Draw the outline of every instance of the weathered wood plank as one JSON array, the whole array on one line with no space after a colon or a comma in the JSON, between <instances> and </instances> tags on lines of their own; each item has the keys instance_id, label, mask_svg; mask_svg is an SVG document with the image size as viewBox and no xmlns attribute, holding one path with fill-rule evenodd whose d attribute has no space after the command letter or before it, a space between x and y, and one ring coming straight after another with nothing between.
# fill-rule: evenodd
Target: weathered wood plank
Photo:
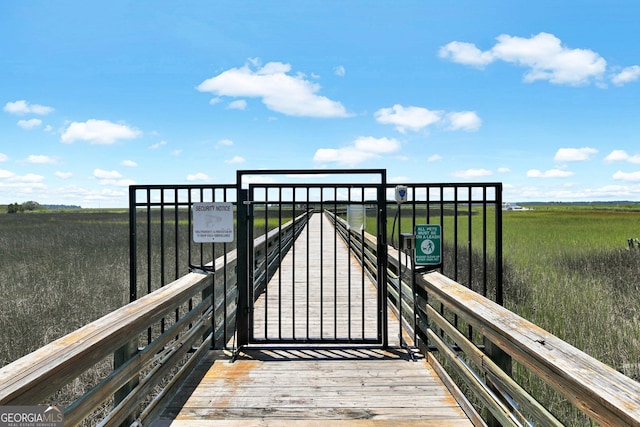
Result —
<instances>
[{"instance_id":1,"label":"weathered wood plank","mask_svg":"<svg viewBox=\"0 0 640 427\"><path fill-rule=\"evenodd\" d=\"M158 427L201 427L199 426L225 427L327 427L327 420L305 420L297 419L296 414L291 414L288 419L264 419L257 415L250 419L183 420L169 421L162 420L154 425ZM331 426L340 427L344 426L355 427L367 426L368 427L397 427L400 425L408 427L416 426L429 427L455 427L464 426L459 419L438 419L434 420L424 419L404 419L399 423L397 419L382 419L368 420L348 419L344 417L346 419L331 419ZM231 416L228 418L235 418Z\"/></svg>"},{"instance_id":2,"label":"weathered wood plank","mask_svg":"<svg viewBox=\"0 0 640 427\"><path fill-rule=\"evenodd\" d=\"M254 305L254 338L259 339L376 339L378 306L375 286L367 275L363 275L361 268L340 237L336 234L330 221L323 214L313 214L309 220L307 227L284 258L268 285L266 292L261 295Z\"/></svg>"},{"instance_id":3,"label":"weathered wood plank","mask_svg":"<svg viewBox=\"0 0 640 427\"><path fill-rule=\"evenodd\" d=\"M32 404L43 400L86 369L92 366L123 345L134 336L144 330L149 325L173 310L178 303L184 301L211 284L211 276L191 273L162 288L104 316L97 320L7 365L0 370L0 405L9 405Z\"/></svg>"},{"instance_id":4,"label":"weathered wood plank","mask_svg":"<svg viewBox=\"0 0 640 427\"><path fill-rule=\"evenodd\" d=\"M640 426L640 384L539 327L437 272L423 274L418 283L502 349L549 384L562 393L584 412L603 425L627 426Z\"/></svg>"},{"instance_id":5,"label":"weathered wood plank","mask_svg":"<svg viewBox=\"0 0 640 427\"><path fill-rule=\"evenodd\" d=\"M267 351L250 350L232 364L229 360L216 359L213 353L201 363L211 365L206 373L185 386L175 405L170 406L162 417L166 425L176 425L189 420L248 420L258 418L266 422L289 420L335 420L395 420L403 424L429 420L443 422L435 425L472 425L451 395L423 358L413 362L403 351L385 352L378 349L360 349L357 354L341 352L329 354L324 350L318 350L317 357L313 358L314 349L305 349L303 355L281 351L278 359ZM176 424L166 423L174 420Z\"/></svg>"},{"instance_id":6,"label":"weathered wood plank","mask_svg":"<svg viewBox=\"0 0 640 427\"><path fill-rule=\"evenodd\" d=\"M440 426L469 426L473 425L429 364L419 356L413 361L407 350L399 346L399 322L390 312L388 330L390 348L352 347L304 347L263 349L250 347L241 352L239 359L231 363L227 356L212 352L201 364L155 425L168 426L220 425L301 426L330 425L369 425L390 426L405 425ZM254 321L256 336L271 338L315 337L334 338L354 337L377 338L377 288L362 271L339 237L335 237L332 226L322 215L314 215L309 222L311 239L303 238L291 249L255 306ZM323 234L319 232L321 221Z\"/></svg>"}]
</instances>

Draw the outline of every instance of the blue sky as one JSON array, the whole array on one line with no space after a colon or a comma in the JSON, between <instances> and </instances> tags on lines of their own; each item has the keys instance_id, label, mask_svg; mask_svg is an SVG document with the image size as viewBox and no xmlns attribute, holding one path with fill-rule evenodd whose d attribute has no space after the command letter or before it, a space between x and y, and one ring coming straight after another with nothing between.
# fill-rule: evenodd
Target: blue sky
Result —
<instances>
[{"instance_id":1,"label":"blue sky","mask_svg":"<svg viewBox=\"0 0 640 427\"><path fill-rule=\"evenodd\" d=\"M503 182L505 201L561 201L640 200L640 4L637 0L527 1L212 1L8 1L0 9L0 204L29 201L99 207L127 206L127 187L132 184L234 183L236 169L386 168L390 182Z\"/></svg>"}]
</instances>

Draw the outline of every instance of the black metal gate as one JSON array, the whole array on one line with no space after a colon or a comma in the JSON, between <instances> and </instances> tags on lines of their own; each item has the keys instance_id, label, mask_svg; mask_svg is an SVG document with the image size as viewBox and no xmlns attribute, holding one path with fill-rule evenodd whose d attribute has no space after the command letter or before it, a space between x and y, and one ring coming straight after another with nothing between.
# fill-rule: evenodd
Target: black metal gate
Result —
<instances>
[{"instance_id":1,"label":"black metal gate","mask_svg":"<svg viewBox=\"0 0 640 427\"><path fill-rule=\"evenodd\" d=\"M318 175L328 173L316 170L273 171L238 171L238 275L239 297L238 344L366 344L387 345L386 230L386 170L331 170L329 174L344 182L359 177L361 183L343 182L328 184L265 183L264 177L275 175L305 177L307 181ZM365 254L364 247L359 251L346 243L332 223L336 216L351 221L351 225L363 233L367 230L376 236L378 244L377 273L372 278L360 267L356 254ZM249 183L244 189L242 184L249 177L260 177L261 183ZM369 175L369 180L378 182L362 184L362 175ZM279 236L274 240L269 238L270 233Z\"/></svg>"},{"instance_id":2,"label":"black metal gate","mask_svg":"<svg viewBox=\"0 0 640 427\"><path fill-rule=\"evenodd\" d=\"M439 224L442 231L442 264L433 268L498 303L503 304L502 267L502 187L501 183L445 184L403 184L406 200L401 204L393 202L395 184L387 184L385 169L359 170L273 170L237 171L237 184L173 185L138 185L129 187L130 261L130 301L155 291L191 271L214 275L212 289L202 293L202 301L210 295L215 303L212 327L217 333L214 345L218 348L227 347L237 330L235 345L262 344L343 343L387 345L387 304L403 318L403 306L413 300L411 289L403 289L398 279L404 267L390 262L387 255L400 246L400 234L411 233L419 224ZM198 203L233 203L237 228L234 241L227 243L194 243L193 206ZM182 314L176 310L175 319L163 318L147 333L149 342ZM200 302L198 298L180 310L188 310ZM374 300L365 300L365 294L374 295ZM341 224L338 232L332 222ZM328 177L338 182L326 183ZM364 246L366 232L368 245Z\"/></svg>"}]
</instances>

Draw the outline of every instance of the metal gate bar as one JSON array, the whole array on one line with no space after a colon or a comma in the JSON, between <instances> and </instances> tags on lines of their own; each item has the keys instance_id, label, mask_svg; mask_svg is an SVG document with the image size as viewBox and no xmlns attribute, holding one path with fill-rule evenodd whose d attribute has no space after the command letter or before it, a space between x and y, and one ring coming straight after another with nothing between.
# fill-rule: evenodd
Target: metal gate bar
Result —
<instances>
[{"instance_id":1,"label":"metal gate bar","mask_svg":"<svg viewBox=\"0 0 640 427\"><path fill-rule=\"evenodd\" d=\"M246 303L239 329L247 328L247 333L239 332L239 344L357 343L386 344L386 256L380 257L377 277L383 284L373 291L376 296L371 309L374 314L372 327L366 327L367 305L360 310L360 324L354 327L354 296L366 289L364 272L358 275L359 267L350 266L351 249L338 238L337 231L328 223L320 220L316 225L319 230L307 226L301 238L285 245L278 239L275 258L281 263L290 256L292 264L287 275L283 275L283 266L272 273L267 264L257 265L250 245L246 245L246 261L240 259L245 250L241 250L239 241L239 265L247 265L247 277L238 277L247 283L240 296L242 303ZM237 181L243 209L241 215L246 215L247 231L239 230L237 238L250 242L254 234L268 231L270 219L277 217L277 228L304 211L313 220L325 210L333 212L345 211L349 204L370 205L380 243L380 253L386 253L386 200L385 196L386 170L332 170L260 171L238 171ZM380 184L329 183L316 185L302 184L248 184L248 191L240 188L244 175L285 175L290 174L324 174L348 175L375 174L380 177ZM342 260L336 250L342 244L346 254ZM354 273L359 279L357 293L354 287ZM338 296L346 298L346 307L339 302ZM315 239L314 232L329 237ZM258 217L264 218L264 224L257 224ZM239 216L239 224L244 224L244 216ZM365 296L357 296L360 306ZM256 303L259 297L266 302ZM314 293L318 300L314 303ZM372 328L376 333L368 332Z\"/></svg>"},{"instance_id":2,"label":"metal gate bar","mask_svg":"<svg viewBox=\"0 0 640 427\"><path fill-rule=\"evenodd\" d=\"M289 251L293 260L303 256L307 264L303 272L296 268L291 270L291 277L283 278L281 268L277 270L269 287L266 282L268 275L258 269L254 270L254 277L259 277L262 283L256 283L248 301L256 301L261 293L268 303L257 309L253 306L250 310L254 332L257 327L255 317L260 314L260 330L264 335L251 334L251 343L276 342L280 343L313 342L338 343L361 341L365 334L355 339L349 323L345 335L339 335L337 316L341 314L338 308L339 277L340 269L347 270L349 281L347 288L347 321L353 317L352 307L353 301L349 295L353 291L351 270L353 266L349 263L351 248L347 249L346 260L338 260L337 245L343 245L336 230L323 220L318 224L320 236L330 233L331 237L318 239L319 253L330 255L313 258L309 243L312 239L310 226L306 228L304 240L299 239L293 242ZM312 201L305 200L304 204L308 212L321 212L327 209L334 212L345 211L347 206L357 204L365 206L364 195L367 191L377 192L376 186L367 185L360 187L360 200L353 200L354 184L329 184L316 187L301 185L269 184L271 185L251 185L249 192L252 200L250 206L251 216L257 219L259 210L264 210L265 228L271 211L277 211L279 224L284 223L283 210L290 210L293 214L299 202L296 194L300 188L307 193L313 191L318 193L318 200ZM310 276L312 271L319 275L317 294L319 298L319 308L321 313L329 313L329 320L324 316L320 319L319 330L315 338L311 332L310 299L312 293ZM284 314L283 291L285 287L291 291L290 299L300 305L297 294L302 291L305 296L305 309L301 312L294 307ZM289 336L284 336L282 329L284 317L290 316L293 324L297 324L298 317L303 315L306 327L304 335L295 327ZM306 279L302 290L296 278L302 274ZM285 253L279 245L277 258L281 260L285 259ZM282 201L283 192L291 192L291 201ZM272 327L277 327L277 335L267 336ZM376 342L381 334L376 331L375 340L365 339L367 343ZM346 191L346 196L339 200L338 189ZM361 290L365 288L364 281L365 277L362 273L360 286ZM378 298L374 303L376 312L380 311ZM304 243L304 252L299 252L296 247ZM270 305L275 305L277 310L270 311ZM376 322L376 329L383 326L380 322ZM326 326L332 326L333 330L326 330ZM365 306L360 313L365 316ZM376 215L376 207L370 210ZM277 298L270 298L274 292ZM276 319L275 326L269 326ZM365 329L363 320L361 330ZM314 261L318 268L314 270ZM301 264L294 261L294 266ZM256 313L261 309L263 313ZM271 198L270 193L276 196Z\"/></svg>"},{"instance_id":3,"label":"metal gate bar","mask_svg":"<svg viewBox=\"0 0 640 427\"><path fill-rule=\"evenodd\" d=\"M235 300L239 297L238 345L249 344L250 301L248 281L255 277L254 266L249 263L248 255L254 244L254 234L263 234L269 229L268 222L261 230L238 227L235 243L192 243L191 204L198 202L235 202L240 225L248 221L251 204L245 205L241 200L251 203L248 190L241 187L244 175L279 175L296 174L351 175L374 174L380 176L379 184L279 184L270 189L263 185L261 191L275 191L263 196L262 205L270 198L275 204L264 212L267 220L273 219L279 230L286 219L298 217L308 211L326 209L330 211L344 210L347 205L360 203L375 208L379 223L370 225L368 232L378 236L378 253L386 253L386 244L389 234L393 245L393 231L386 231L387 203L391 214L395 210L402 211L398 219L399 228L405 232L422 223L439 223L442 227L444 248L441 272L500 304L503 300L502 269L502 183L408 184L409 201L396 208L391 201L395 185L386 185L386 170L310 170L238 171L236 184L218 185L138 185L130 187L130 276L129 299L134 300L193 270L205 270L216 257L225 257L238 244L238 266L236 275L235 259L231 260L231 266L215 279L218 305L225 313L219 318L227 318L226 310L236 310ZM360 288L369 273L377 282L376 271L380 273L381 283L386 283L387 259L382 256L372 260L374 268L359 277ZM334 324L322 324L323 332L338 340L363 336L362 328L350 325L344 337L339 337ZM335 275L321 271L323 291L333 295L341 290ZM276 250L269 259L271 273L288 250L282 237L276 237ZM319 263L333 264L335 270L353 276L351 264L342 264L334 253L333 259L320 259ZM147 341L163 332L174 320L170 315L148 331ZM296 264L313 262L313 254L294 250L298 243L292 242ZM293 272L292 281L309 283L311 270ZM350 306L345 313L347 319L362 318L364 311ZM380 286L378 296L378 308L386 304L387 286ZM311 315L308 308L302 312L291 313L296 322ZM323 251L335 247L338 240L335 234L330 242L321 242ZM296 342L309 338L311 330L290 337ZM364 262L364 251L349 250L348 259L356 256ZM378 323L386 326L386 310L378 309ZM336 313L336 303L329 303L323 294L323 307L332 304L331 312ZM381 342L386 340L386 327L379 327ZM281 319L290 313L282 309L273 319ZM299 292L311 293L296 286L293 291L297 301ZM403 290L399 298L411 298L410 291ZM349 289L347 299L354 301L353 289ZM348 233L348 240L359 238L358 234ZM307 228L302 238L311 239L310 232ZM290 338L280 330L277 338ZM281 290L285 285L285 280L280 278ZM260 293L252 291L251 300ZM236 276L241 286L235 287ZM225 334L224 343L230 337Z\"/></svg>"},{"instance_id":4,"label":"metal gate bar","mask_svg":"<svg viewBox=\"0 0 640 427\"><path fill-rule=\"evenodd\" d=\"M205 272L211 269L211 263L216 257L224 256L234 248L234 243L194 243L192 237L192 204L199 202L236 202L236 188L235 184L219 185L209 185L135 185L129 187L130 274L129 299L133 301L162 287L168 283L181 277L191 271L200 271ZM214 280L221 292L219 309L223 311L222 318L227 319L228 299L233 292L226 286L233 273L225 267L222 275ZM162 318L156 327L148 329L146 339L148 343L165 331L169 325L180 318L180 312L177 308L174 319ZM221 341L226 343L230 337L227 327ZM195 301L189 300L185 309L189 310L193 308Z\"/></svg>"}]
</instances>

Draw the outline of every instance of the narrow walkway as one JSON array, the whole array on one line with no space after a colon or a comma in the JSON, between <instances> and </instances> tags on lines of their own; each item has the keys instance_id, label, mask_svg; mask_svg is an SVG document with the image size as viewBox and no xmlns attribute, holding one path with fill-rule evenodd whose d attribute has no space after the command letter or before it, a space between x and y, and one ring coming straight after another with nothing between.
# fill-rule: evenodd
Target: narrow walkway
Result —
<instances>
[{"instance_id":1,"label":"narrow walkway","mask_svg":"<svg viewBox=\"0 0 640 427\"><path fill-rule=\"evenodd\" d=\"M335 232L333 225L325 215L317 213L311 216L307 225L284 258L268 285L267 291L258 298L253 309L255 339L308 340L376 340L378 333L378 312L377 289L343 241ZM394 334L398 335L398 325L396 320Z\"/></svg>"},{"instance_id":2,"label":"narrow walkway","mask_svg":"<svg viewBox=\"0 0 640 427\"><path fill-rule=\"evenodd\" d=\"M418 353L412 360L408 350L400 347L398 341L398 320L389 313L389 348L383 349L372 346L315 346L280 348L247 348L233 363L226 352L212 351L202 360L155 426L370 426L473 426L460 407L434 371ZM314 215L296 243L283 260L280 270L273 277L266 292L270 308L264 309L264 294L256 305L256 335L294 337L340 337L351 334L357 338L364 325L364 337L371 335L371 325L375 326L376 288L367 277L363 287L362 271L340 239L336 240L333 226L322 215ZM310 301L309 316L297 303L307 301L307 294ZM355 312L369 312L373 305L373 315L349 316ZM306 259L312 267L316 274L306 274ZM312 295L323 295L322 304L313 301ZM284 322L282 327L274 326L278 320ZM267 321L258 315L266 312ZM319 265L327 268L322 274Z\"/></svg>"}]
</instances>

